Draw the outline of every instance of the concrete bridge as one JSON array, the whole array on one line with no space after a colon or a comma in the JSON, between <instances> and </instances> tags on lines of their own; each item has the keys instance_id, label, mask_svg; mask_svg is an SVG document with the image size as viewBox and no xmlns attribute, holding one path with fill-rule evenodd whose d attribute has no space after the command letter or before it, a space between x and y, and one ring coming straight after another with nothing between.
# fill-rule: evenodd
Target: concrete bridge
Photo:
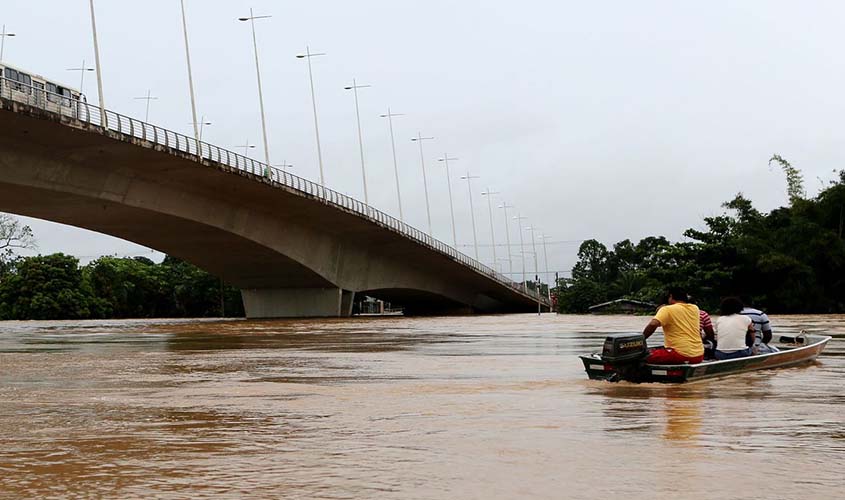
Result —
<instances>
[{"instance_id":1,"label":"concrete bridge","mask_svg":"<svg viewBox=\"0 0 845 500\"><path fill-rule=\"evenodd\" d=\"M355 295L363 293L404 307L408 314L528 312L549 308L549 302L453 248L392 217L343 194L237 154L137 120L66 98L44 99L44 90L32 88L30 94L11 89L0 79L0 211L52 221L112 235L184 259L240 288L248 318L349 316Z\"/></svg>"}]
</instances>

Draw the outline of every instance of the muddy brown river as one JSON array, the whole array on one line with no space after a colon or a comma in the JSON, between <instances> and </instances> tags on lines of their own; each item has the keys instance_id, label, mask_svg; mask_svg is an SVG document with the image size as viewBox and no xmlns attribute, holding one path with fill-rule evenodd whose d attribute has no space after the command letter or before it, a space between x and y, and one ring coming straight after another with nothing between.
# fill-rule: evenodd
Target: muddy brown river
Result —
<instances>
[{"instance_id":1,"label":"muddy brown river","mask_svg":"<svg viewBox=\"0 0 845 500\"><path fill-rule=\"evenodd\" d=\"M470 498L676 499L843 498L845 487L845 318L841 316L773 317L776 336L805 329L835 336L817 363L808 366L755 373L685 385L615 384L587 380L576 354L598 349L605 333L641 330L647 318L546 315L440 318L357 318L352 320L21 322L0 322L0 498L384 498L417 499Z\"/></svg>"}]
</instances>

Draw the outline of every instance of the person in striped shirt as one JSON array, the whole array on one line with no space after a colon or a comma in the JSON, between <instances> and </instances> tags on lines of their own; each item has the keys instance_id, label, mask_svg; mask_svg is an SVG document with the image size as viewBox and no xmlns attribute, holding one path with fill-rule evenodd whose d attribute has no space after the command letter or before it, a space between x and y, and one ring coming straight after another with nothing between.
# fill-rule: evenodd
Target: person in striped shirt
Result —
<instances>
[{"instance_id":1,"label":"person in striped shirt","mask_svg":"<svg viewBox=\"0 0 845 500\"><path fill-rule=\"evenodd\" d=\"M714 357L717 342L713 324L710 316L708 312L700 308L699 309L699 331L705 351L705 358L710 359ZM689 299L689 303L698 305L694 298L690 295Z\"/></svg>"},{"instance_id":2,"label":"person in striped shirt","mask_svg":"<svg viewBox=\"0 0 845 500\"><path fill-rule=\"evenodd\" d=\"M740 313L747 316L752 320L755 332L755 341L752 350L755 354L764 354L780 351L775 347L768 344L773 339L773 333L768 316L760 310L752 307L752 303L749 297L743 297L742 300L745 306Z\"/></svg>"}]
</instances>

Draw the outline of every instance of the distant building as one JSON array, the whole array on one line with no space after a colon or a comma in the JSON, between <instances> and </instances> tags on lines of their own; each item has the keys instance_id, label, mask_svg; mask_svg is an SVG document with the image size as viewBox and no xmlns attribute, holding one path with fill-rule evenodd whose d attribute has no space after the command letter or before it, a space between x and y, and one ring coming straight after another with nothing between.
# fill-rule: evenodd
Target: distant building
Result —
<instances>
[{"instance_id":1,"label":"distant building","mask_svg":"<svg viewBox=\"0 0 845 500\"><path fill-rule=\"evenodd\" d=\"M651 313L655 311L657 305L652 303L630 299L618 299L591 306L587 310L592 314L626 314Z\"/></svg>"}]
</instances>

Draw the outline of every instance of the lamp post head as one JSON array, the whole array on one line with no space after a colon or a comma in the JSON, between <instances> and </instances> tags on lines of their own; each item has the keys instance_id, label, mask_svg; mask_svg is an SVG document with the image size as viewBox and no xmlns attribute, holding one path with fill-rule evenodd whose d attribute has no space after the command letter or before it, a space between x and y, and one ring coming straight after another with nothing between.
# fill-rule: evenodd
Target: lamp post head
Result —
<instances>
[{"instance_id":1,"label":"lamp post head","mask_svg":"<svg viewBox=\"0 0 845 500\"><path fill-rule=\"evenodd\" d=\"M252 16L252 15L248 17L240 17L236 19L239 21L249 21L259 19L271 18L272 16L271 15L257 16Z\"/></svg>"},{"instance_id":2,"label":"lamp post head","mask_svg":"<svg viewBox=\"0 0 845 500\"><path fill-rule=\"evenodd\" d=\"M298 54L297 53L296 58L300 58L301 59L306 57L306 55L302 54Z\"/></svg>"}]
</instances>

